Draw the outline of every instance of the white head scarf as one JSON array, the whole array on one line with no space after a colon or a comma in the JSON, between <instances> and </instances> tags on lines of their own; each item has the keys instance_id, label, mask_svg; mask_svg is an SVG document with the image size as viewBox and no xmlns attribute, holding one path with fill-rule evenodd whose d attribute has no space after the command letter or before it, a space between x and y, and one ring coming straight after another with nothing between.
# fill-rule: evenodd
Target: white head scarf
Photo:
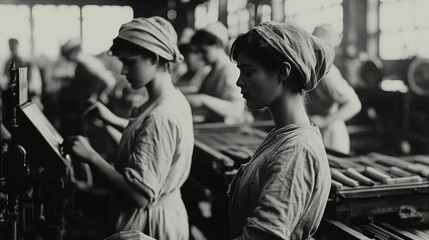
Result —
<instances>
[{"instance_id":1,"label":"white head scarf","mask_svg":"<svg viewBox=\"0 0 429 240\"><path fill-rule=\"evenodd\" d=\"M118 39L119 38L126 40L144 48L160 56L168 61L179 62L183 61L183 56L178 49L177 44L178 37L172 25L165 19L161 17L155 16L156 17L145 18L143 17L134 19L130 22L122 25L119 31Z\"/></svg>"},{"instance_id":2,"label":"white head scarf","mask_svg":"<svg viewBox=\"0 0 429 240\"><path fill-rule=\"evenodd\" d=\"M297 25L289 22L281 23L271 21L267 21L255 27L256 32L270 45L290 62L298 71L304 82L304 90L309 91L315 88L319 82L329 71L334 59L335 54L333 48L326 42L318 38L313 36Z\"/></svg>"}]
</instances>

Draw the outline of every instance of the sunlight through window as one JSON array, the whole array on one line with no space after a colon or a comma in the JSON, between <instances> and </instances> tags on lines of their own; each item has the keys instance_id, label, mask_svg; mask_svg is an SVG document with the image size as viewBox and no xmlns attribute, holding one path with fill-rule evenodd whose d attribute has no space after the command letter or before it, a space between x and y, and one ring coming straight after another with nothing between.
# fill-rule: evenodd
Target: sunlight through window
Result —
<instances>
[{"instance_id":1,"label":"sunlight through window","mask_svg":"<svg viewBox=\"0 0 429 240\"><path fill-rule=\"evenodd\" d=\"M285 14L287 19L296 23L302 27L309 32L313 31L315 27L321 24L331 24L335 27L336 32L341 33L343 32L343 13L342 0L320 0L316 1L308 0L287 0L285 3Z\"/></svg>"},{"instance_id":2,"label":"sunlight through window","mask_svg":"<svg viewBox=\"0 0 429 240\"><path fill-rule=\"evenodd\" d=\"M15 38L19 41L20 45L20 53L23 57L27 57L31 55L31 32L30 11L29 7L24 5L1 5L0 10L0 29L2 29L0 36L0 63L2 67L3 64L10 55L9 45L8 42L10 38ZM0 71L4 72L3 71L3 67Z\"/></svg>"},{"instance_id":3,"label":"sunlight through window","mask_svg":"<svg viewBox=\"0 0 429 240\"><path fill-rule=\"evenodd\" d=\"M35 5L33 8L33 18L34 52L35 56L39 56L44 55L50 58L58 57L60 48L68 39L80 37L80 10L78 6L74 5Z\"/></svg>"},{"instance_id":4,"label":"sunlight through window","mask_svg":"<svg viewBox=\"0 0 429 240\"><path fill-rule=\"evenodd\" d=\"M95 55L107 50L111 47L113 40L117 35L121 25L132 20L133 18L133 11L131 7L125 6L103 6L87 5L82 8L82 27L83 25L82 34L82 49L86 52Z\"/></svg>"},{"instance_id":5,"label":"sunlight through window","mask_svg":"<svg viewBox=\"0 0 429 240\"><path fill-rule=\"evenodd\" d=\"M380 51L379 53L381 58L386 60L405 59L416 56L425 57L429 57L429 49L428 45L429 37L429 16L427 13L427 9L429 9L429 1L425 0L381 0L380 9L380 36L379 41Z\"/></svg>"}]
</instances>

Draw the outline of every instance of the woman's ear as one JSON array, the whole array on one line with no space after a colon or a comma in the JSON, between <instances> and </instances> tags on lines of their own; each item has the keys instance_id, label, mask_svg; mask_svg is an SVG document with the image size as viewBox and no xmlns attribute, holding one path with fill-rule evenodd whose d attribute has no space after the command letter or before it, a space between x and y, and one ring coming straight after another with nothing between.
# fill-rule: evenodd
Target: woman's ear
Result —
<instances>
[{"instance_id":1,"label":"woman's ear","mask_svg":"<svg viewBox=\"0 0 429 240\"><path fill-rule=\"evenodd\" d=\"M153 54L153 57L151 58L152 62L153 66L154 65L158 64L159 60L159 56L157 54Z\"/></svg>"},{"instance_id":2,"label":"woman's ear","mask_svg":"<svg viewBox=\"0 0 429 240\"><path fill-rule=\"evenodd\" d=\"M291 71L291 67L290 63L289 63L285 61L280 64L278 71L278 80L282 82L289 78Z\"/></svg>"}]
</instances>

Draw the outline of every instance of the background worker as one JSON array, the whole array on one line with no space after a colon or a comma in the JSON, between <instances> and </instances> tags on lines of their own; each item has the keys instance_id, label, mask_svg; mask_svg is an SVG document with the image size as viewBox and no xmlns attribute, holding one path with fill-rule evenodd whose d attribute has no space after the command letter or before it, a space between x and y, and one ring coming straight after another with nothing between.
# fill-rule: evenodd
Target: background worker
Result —
<instances>
[{"instance_id":1,"label":"background worker","mask_svg":"<svg viewBox=\"0 0 429 240\"><path fill-rule=\"evenodd\" d=\"M187 98L193 108L194 112L204 115L204 122L217 122L236 123L245 121L245 100L241 98L239 89L236 88L235 83L239 75L239 71L230 60L225 50L227 47L229 37L227 28L220 22L210 24L204 28L197 31L191 39L191 44L194 44L202 54L207 64L211 66L211 70L203 81L199 90L196 95L188 95Z\"/></svg>"},{"instance_id":2,"label":"background worker","mask_svg":"<svg viewBox=\"0 0 429 240\"><path fill-rule=\"evenodd\" d=\"M307 108L311 121L320 128L322 134L325 147L336 151L348 154L350 151L350 139L345 122L357 114L361 109L361 104L359 99L354 90L343 77L337 67L333 65L330 71L321 81L318 87L308 93L308 104ZM316 27L313 32L313 35L327 41L334 48L339 46L341 39L339 35L335 33L333 26L329 24L325 24Z\"/></svg>"}]
</instances>

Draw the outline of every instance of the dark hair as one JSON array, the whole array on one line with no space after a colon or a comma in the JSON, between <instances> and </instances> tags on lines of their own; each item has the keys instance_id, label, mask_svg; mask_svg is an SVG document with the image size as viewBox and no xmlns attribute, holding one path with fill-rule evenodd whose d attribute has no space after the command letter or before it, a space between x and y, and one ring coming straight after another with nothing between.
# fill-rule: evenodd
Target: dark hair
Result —
<instances>
[{"instance_id":1,"label":"dark hair","mask_svg":"<svg viewBox=\"0 0 429 240\"><path fill-rule=\"evenodd\" d=\"M223 41L214 35L206 31L202 30L198 30L192 37L190 42L198 46L216 46L220 48L224 48Z\"/></svg>"},{"instance_id":2,"label":"dark hair","mask_svg":"<svg viewBox=\"0 0 429 240\"><path fill-rule=\"evenodd\" d=\"M10 38L8 42L9 46L11 47L20 43L19 42L16 38Z\"/></svg>"},{"instance_id":3,"label":"dark hair","mask_svg":"<svg viewBox=\"0 0 429 240\"><path fill-rule=\"evenodd\" d=\"M80 44L77 45L69 47L67 46L62 46L61 49L61 55L65 57L69 57L72 53L81 51L82 49Z\"/></svg>"},{"instance_id":4,"label":"dark hair","mask_svg":"<svg viewBox=\"0 0 429 240\"><path fill-rule=\"evenodd\" d=\"M142 47L124 39L120 38L116 38L113 40L113 44L110 50L112 54L117 56L120 52L126 52L137 55L142 55L146 57L154 60L158 59L158 66L163 67L167 67L165 68L169 69L169 64L167 60L143 47Z\"/></svg>"},{"instance_id":5,"label":"dark hair","mask_svg":"<svg viewBox=\"0 0 429 240\"><path fill-rule=\"evenodd\" d=\"M187 43L185 44L180 44L178 47L179 51L183 54L192 53L198 52L198 50L196 46L194 45L196 44Z\"/></svg>"},{"instance_id":6,"label":"dark hair","mask_svg":"<svg viewBox=\"0 0 429 240\"><path fill-rule=\"evenodd\" d=\"M284 57L270 45L254 30L250 30L250 31L237 37L237 39L233 43L231 48L230 57L235 63L239 55L244 52L253 60L259 64L266 69L272 70L280 66L282 62L287 62L287 59ZM289 78L295 81L288 81L289 85L289 89L294 93L303 93L303 82L297 70L292 66L291 72Z\"/></svg>"}]
</instances>

